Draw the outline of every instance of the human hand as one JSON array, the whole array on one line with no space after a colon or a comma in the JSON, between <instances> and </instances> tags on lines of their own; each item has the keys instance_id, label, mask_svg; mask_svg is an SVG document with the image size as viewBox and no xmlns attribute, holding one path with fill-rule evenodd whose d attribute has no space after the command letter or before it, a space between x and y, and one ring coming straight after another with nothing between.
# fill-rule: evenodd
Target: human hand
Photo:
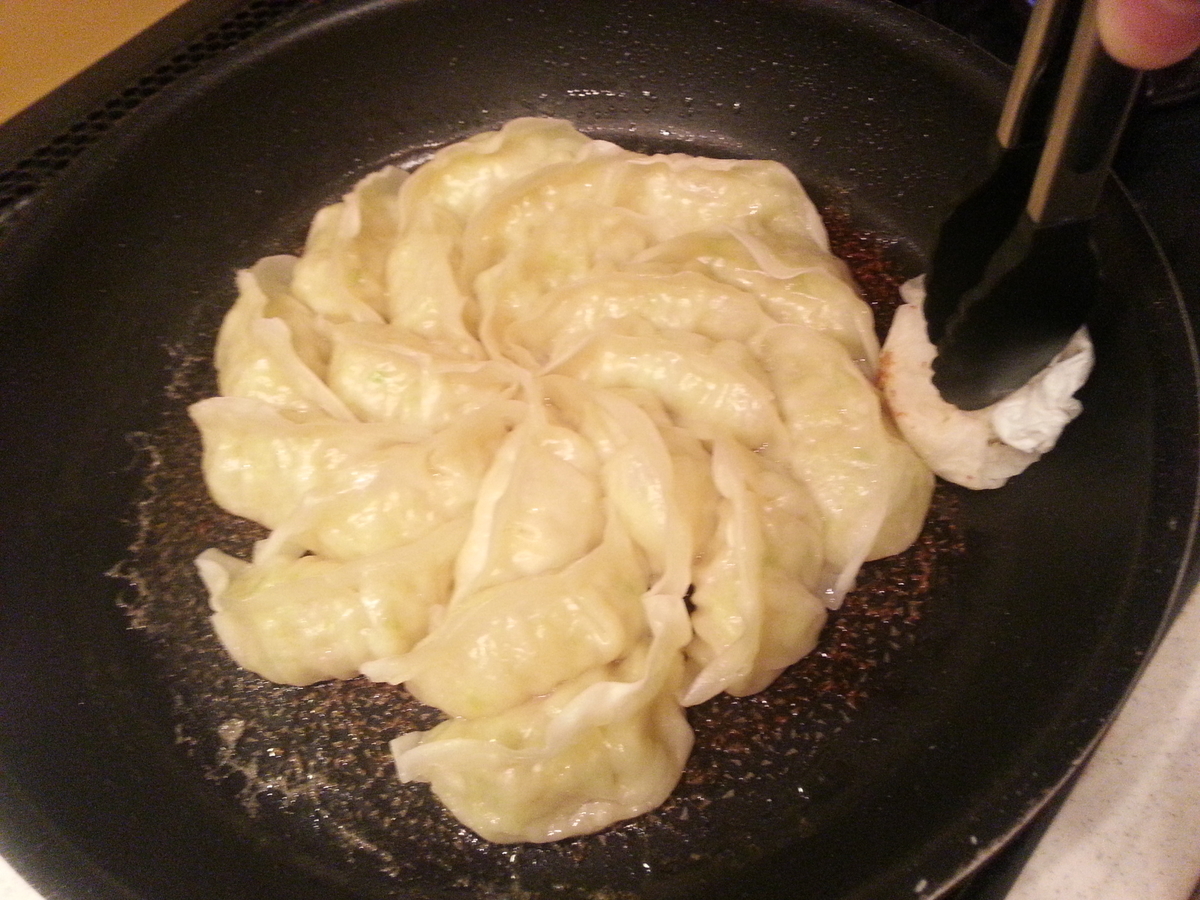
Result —
<instances>
[{"instance_id":1,"label":"human hand","mask_svg":"<svg viewBox=\"0 0 1200 900\"><path fill-rule=\"evenodd\" d=\"M1184 59L1200 46L1200 0L1099 0L1097 11L1098 25L1101 40L1110 55L1120 63L1138 69L1156 69L1166 67Z\"/></svg>"}]
</instances>

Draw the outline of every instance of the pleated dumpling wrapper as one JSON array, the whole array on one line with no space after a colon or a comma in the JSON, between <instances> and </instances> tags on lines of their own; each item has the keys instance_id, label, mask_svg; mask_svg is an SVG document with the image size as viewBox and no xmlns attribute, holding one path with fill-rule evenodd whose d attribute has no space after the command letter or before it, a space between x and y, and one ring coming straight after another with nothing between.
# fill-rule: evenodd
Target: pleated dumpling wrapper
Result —
<instances>
[{"instance_id":1,"label":"pleated dumpling wrapper","mask_svg":"<svg viewBox=\"0 0 1200 900\"><path fill-rule=\"evenodd\" d=\"M791 172L776 163L637 154L584 136L563 120L523 119L441 150L411 175L392 167L366 177L340 202L318 212L300 257L268 257L238 276L239 297L225 320L215 349L221 395L193 405L208 486L218 504L271 530L247 561L210 549L198 558L218 635L237 662L271 680L300 684L359 675L398 684L448 717L429 732L399 735L392 746L400 779L426 781L455 817L492 842L550 841L600 829L661 805L678 781L693 742L684 709L721 693L755 693L814 647L829 607L838 604L864 561L905 549L922 527L934 479L893 428L872 381L879 352L870 311L830 248L819 214Z\"/></svg>"}]
</instances>

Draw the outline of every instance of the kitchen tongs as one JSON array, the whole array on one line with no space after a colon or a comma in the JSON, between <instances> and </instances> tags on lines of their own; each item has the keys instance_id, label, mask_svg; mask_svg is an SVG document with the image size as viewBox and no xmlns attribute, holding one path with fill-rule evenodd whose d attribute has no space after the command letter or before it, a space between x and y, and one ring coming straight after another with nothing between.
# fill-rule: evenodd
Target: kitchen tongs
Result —
<instances>
[{"instance_id":1,"label":"kitchen tongs","mask_svg":"<svg viewBox=\"0 0 1200 900\"><path fill-rule=\"evenodd\" d=\"M942 223L927 275L925 312L930 340L937 345L933 380L945 400L963 409L979 409L1004 398L1049 364L1087 319L1099 289L1099 266L1089 233L1114 154L1140 82L1140 73L1114 62L1100 46L1096 24L1096 0L1040 0L1034 7L1000 120L988 175Z\"/></svg>"}]
</instances>

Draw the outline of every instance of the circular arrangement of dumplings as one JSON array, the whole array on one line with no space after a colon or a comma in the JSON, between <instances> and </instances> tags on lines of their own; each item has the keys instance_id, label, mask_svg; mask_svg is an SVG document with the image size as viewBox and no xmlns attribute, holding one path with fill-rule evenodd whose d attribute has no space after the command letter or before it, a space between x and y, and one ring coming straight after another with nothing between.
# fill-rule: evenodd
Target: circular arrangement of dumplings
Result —
<instances>
[{"instance_id":1,"label":"circular arrangement of dumplings","mask_svg":"<svg viewBox=\"0 0 1200 900\"><path fill-rule=\"evenodd\" d=\"M196 561L211 597L215 631L236 662L272 681L297 684L360 676L398 684L448 717L431 731L399 735L391 745L402 781L425 781L458 820L492 842L549 841L596 830L655 808L673 791L693 743L684 708L717 695L756 693L814 646L827 612L853 584L861 563L908 547L923 525L934 479L890 424L872 381L879 351L871 315L829 247L819 214L791 173L776 163L642 155L584 136L559 119L521 119L442 150L411 174L392 167L366 177L340 202L317 213L301 256L268 256L238 276L239 297L224 321L215 351L221 393L190 408L202 436L204 477L216 503L271 530L247 562L210 549Z\"/></svg>"}]
</instances>

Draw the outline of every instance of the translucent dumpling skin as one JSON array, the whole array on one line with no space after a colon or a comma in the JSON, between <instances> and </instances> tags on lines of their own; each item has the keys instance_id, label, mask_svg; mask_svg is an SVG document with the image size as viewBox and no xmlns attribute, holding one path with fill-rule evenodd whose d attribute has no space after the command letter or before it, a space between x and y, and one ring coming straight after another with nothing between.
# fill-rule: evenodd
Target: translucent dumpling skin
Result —
<instances>
[{"instance_id":1,"label":"translucent dumpling skin","mask_svg":"<svg viewBox=\"0 0 1200 900\"><path fill-rule=\"evenodd\" d=\"M721 693L754 694L814 647L828 610L851 587L862 561L902 550L916 536L927 510L933 477L895 430L873 384L879 351L869 311L829 244L818 212L792 174L777 163L643 155L588 138L562 120L520 119L440 151L413 173L384 168L315 216L302 254L268 257L237 276L238 298L221 328L215 354L221 394L191 407L203 441L203 474L216 503L271 530L247 561L210 549L198 558L218 637L238 663L272 681L299 684L359 676L399 684L447 717L429 732L399 735L391 745L401 781L425 781L457 819L488 840L543 842L593 832L661 805L677 784L693 742L684 709Z\"/></svg>"}]
</instances>

